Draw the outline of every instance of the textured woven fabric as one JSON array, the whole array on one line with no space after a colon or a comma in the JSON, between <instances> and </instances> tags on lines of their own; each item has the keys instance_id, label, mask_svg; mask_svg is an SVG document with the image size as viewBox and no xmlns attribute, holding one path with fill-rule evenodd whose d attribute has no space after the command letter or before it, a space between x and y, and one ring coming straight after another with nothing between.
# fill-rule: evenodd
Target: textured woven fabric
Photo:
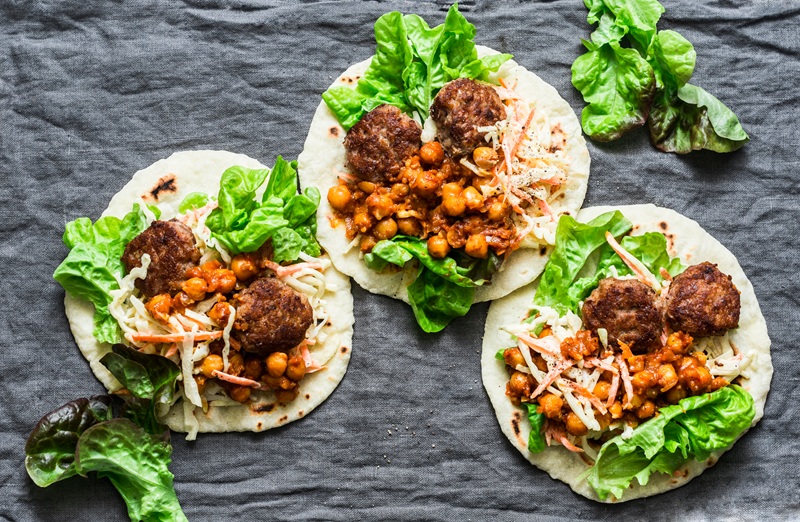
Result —
<instances>
[{"instance_id":1,"label":"textured woven fabric","mask_svg":"<svg viewBox=\"0 0 800 522\"><path fill-rule=\"evenodd\" d=\"M586 205L647 203L671 207L696 220L738 256L759 297L771 333L775 376L764 419L711 469L680 490L613 507L588 501L529 465L502 436L480 381L479 353L487 305L479 305L438 335L421 334L407 305L355 289L356 330L349 373L331 398L304 420L264 434L201 435L193 444L173 436L176 491L190 520L613 520L755 520L800 518L800 414L794 327L800 322L797 241L800 216L798 142L800 55L800 10L795 2L731 0L664 0L667 10L659 27L678 30L694 44L698 54L694 80L735 110L753 141L728 156L701 152L682 157L656 152L643 129L611 144L589 144L593 168ZM180 149L224 149L244 153L270 164L276 156L297 157L322 90L348 65L373 53L373 20L388 10L416 11L437 24L447 9L443 2L290 2L259 0L199 0L171 1L11 0L0 4L0 396L0 519L17 521L128 520L123 503L107 480L73 478L41 490L26 475L23 464L25 438L43 414L69 400L103 391L74 345L63 311L63 291L50 276L67 251L60 240L65 222L81 216L96 218L133 172ZM463 2L462 9L478 28L477 42L507 52L556 87L578 113L584 104L570 82L570 67L590 29L581 0Z\"/></svg>"}]
</instances>

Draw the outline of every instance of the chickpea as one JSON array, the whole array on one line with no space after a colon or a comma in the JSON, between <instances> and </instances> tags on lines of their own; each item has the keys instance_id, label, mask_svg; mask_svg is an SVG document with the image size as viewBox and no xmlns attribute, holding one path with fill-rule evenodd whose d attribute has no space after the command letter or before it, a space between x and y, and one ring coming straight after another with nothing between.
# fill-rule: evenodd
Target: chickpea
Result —
<instances>
[{"instance_id":1,"label":"chickpea","mask_svg":"<svg viewBox=\"0 0 800 522\"><path fill-rule=\"evenodd\" d=\"M197 277L186 280L181 286L182 289L188 297L195 301L200 301L204 299L207 291L207 282L202 278Z\"/></svg>"},{"instance_id":2,"label":"chickpea","mask_svg":"<svg viewBox=\"0 0 800 522\"><path fill-rule=\"evenodd\" d=\"M725 378L721 377L715 377L711 382L708 387L707 391L712 392L724 387L728 385L729 383Z\"/></svg>"},{"instance_id":3,"label":"chickpea","mask_svg":"<svg viewBox=\"0 0 800 522\"><path fill-rule=\"evenodd\" d=\"M576 436L580 436L584 435L588 432L588 428L586 426L574 412L569 412L569 414L567 415L565 423L567 431L571 434Z\"/></svg>"},{"instance_id":4,"label":"chickpea","mask_svg":"<svg viewBox=\"0 0 800 522\"><path fill-rule=\"evenodd\" d=\"M656 383L656 378L653 373L648 370L643 370L634 374L631 378L631 382L635 390L641 391L645 390L651 386Z\"/></svg>"},{"instance_id":5,"label":"chickpea","mask_svg":"<svg viewBox=\"0 0 800 522\"><path fill-rule=\"evenodd\" d=\"M289 358L288 363L285 374L288 378L296 382L302 380L306 372L305 362L301 356L296 355Z\"/></svg>"},{"instance_id":6,"label":"chickpea","mask_svg":"<svg viewBox=\"0 0 800 522\"><path fill-rule=\"evenodd\" d=\"M191 306L195 302L184 292L179 292L173 297L172 302L172 306L174 311L180 313L184 311L187 307Z\"/></svg>"},{"instance_id":7,"label":"chickpea","mask_svg":"<svg viewBox=\"0 0 800 522\"><path fill-rule=\"evenodd\" d=\"M682 379L692 392L696 394L703 390L710 384L712 377L708 369L703 366L696 366L698 367L690 368L682 372Z\"/></svg>"},{"instance_id":8,"label":"chickpea","mask_svg":"<svg viewBox=\"0 0 800 522\"><path fill-rule=\"evenodd\" d=\"M636 416L640 419L646 419L652 417L655 413L655 404L650 400L646 400L636 411Z\"/></svg>"},{"instance_id":9,"label":"chickpea","mask_svg":"<svg viewBox=\"0 0 800 522\"><path fill-rule=\"evenodd\" d=\"M596 397L602 401L607 400L609 396L611 386L609 382L605 381L599 381L594 388L593 393Z\"/></svg>"},{"instance_id":10,"label":"chickpea","mask_svg":"<svg viewBox=\"0 0 800 522\"><path fill-rule=\"evenodd\" d=\"M146 303L145 308L156 320L163 323L168 323L172 308L172 299L169 294L161 294L155 296Z\"/></svg>"},{"instance_id":11,"label":"chickpea","mask_svg":"<svg viewBox=\"0 0 800 522\"><path fill-rule=\"evenodd\" d=\"M456 195L443 195L442 205L446 214L450 216L455 217L462 215L466 210L466 201L460 193Z\"/></svg>"},{"instance_id":12,"label":"chickpea","mask_svg":"<svg viewBox=\"0 0 800 522\"><path fill-rule=\"evenodd\" d=\"M489 207L487 214L488 218L493 221L499 221L503 220L506 216L508 212L508 207L505 202L498 199L493 202Z\"/></svg>"},{"instance_id":13,"label":"chickpea","mask_svg":"<svg viewBox=\"0 0 800 522\"><path fill-rule=\"evenodd\" d=\"M667 401L671 404L676 404L681 400L686 397L687 393L685 389L679 385L670 389L666 394Z\"/></svg>"},{"instance_id":14,"label":"chickpea","mask_svg":"<svg viewBox=\"0 0 800 522\"><path fill-rule=\"evenodd\" d=\"M232 386L229 390L229 396L235 401L240 403L244 403L248 401L250 397L251 393L251 388L246 386Z\"/></svg>"},{"instance_id":15,"label":"chickpea","mask_svg":"<svg viewBox=\"0 0 800 522\"><path fill-rule=\"evenodd\" d=\"M422 227L419 221L415 218L411 217L401 218L397 219L397 223L399 232L405 235L413 236L418 237L422 235L423 231Z\"/></svg>"},{"instance_id":16,"label":"chickpea","mask_svg":"<svg viewBox=\"0 0 800 522\"><path fill-rule=\"evenodd\" d=\"M222 371L224 366L223 360L221 356L212 354L204 358L201 367L201 372L205 377L210 378L214 377L213 372L216 371Z\"/></svg>"},{"instance_id":17,"label":"chickpea","mask_svg":"<svg viewBox=\"0 0 800 522\"><path fill-rule=\"evenodd\" d=\"M662 364L659 368L657 373L658 381L658 385L661 386L661 392L665 392L677 384L678 380L678 377L672 364Z\"/></svg>"},{"instance_id":18,"label":"chickpea","mask_svg":"<svg viewBox=\"0 0 800 522\"><path fill-rule=\"evenodd\" d=\"M216 302L208 313L209 318L216 322L218 325L223 326L227 325L230 317L230 306L223 302Z\"/></svg>"},{"instance_id":19,"label":"chickpea","mask_svg":"<svg viewBox=\"0 0 800 522\"><path fill-rule=\"evenodd\" d=\"M201 268L202 272L212 272L223 267L222 263L217 260L210 260L202 265Z\"/></svg>"},{"instance_id":20,"label":"chickpea","mask_svg":"<svg viewBox=\"0 0 800 522\"><path fill-rule=\"evenodd\" d=\"M362 181L357 184L358 188L367 194L371 194L375 191L377 187L374 183L367 181Z\"/></svg>"},{"instance_id":21,"label":"chickpea","mask_svg":"<svg viewBox=\"0 0 800 522\"><path fill-rule=\"evenodd\" d=\"M344 211L351 201L352 195L348 187L344 185L335 185L329 189L327 197L329 203L334 210Z\"/></svg>"},{"instance_id":22,"label":"chickpea","mask_svg":"<svg viewBox=\"0 0 800 522\"><path fill-rule=\"evenodd\" d=\"M218 269L213 272L212 276L214 283L214 292L222 294L226 294L232 291L235 287L237 279L233 271L226 269Z\"/></svg>"},{"instance_id":23,"label":"chickpea","mask_svg":"<svg viewBox=\"0 0 800 522\"><path fill-rule=\"evenodd\" d=\"M621 418L623 413L622 408L622 406L620 402L614 402L608 409L608 410L611 415L613 419L617 419Z\"/></svg>"},{"instance_id":24,"label":"chickpea","mask_svg":"<svg viewBox=\"0 0 800 522\"><path fill-rule=\"evenodd\" d=\"M388 194L382 194L374 193L365 200L372 216L379 220L391 215L394 211L394 203Z\"/></svg>"},{"instance_id":25,"label":"chickpea","mask_svg":"<svg viewBox=\"0 0 800 522\"><path fill-rule=\"evenodd\" d=\"M372 236L363 236L360 243L360 248L361 252L366 253L370 252L374 248L378 241Z\"/></svg>"},{"instance_id":26,"label":"chickpea","mask_svg":"<svg viewBox=\"0 0 800 522\"><path fill-rule=\"evenodd\" d=\"M394 219L387 217L378 222L373 229L373 233L377 239L382 240L390 239L396 235L398 230L398 226Z\"/></svg>"},{"instance_id":27,"label":"chickpea","mask_svg":"<svg viewBox=\"0 0 800 522\"><path fill-rule=\"evenodd\" d=\"M516 368L518 366L527 366L521 351L516 347L506 349L503 353L503 357L506 364L512 368Z\"/></svg>"},{"instance_id":28,"label":"chickpea","mask_svg":"<svg viewBox=\"0 0 800 522\"><path fill-rule=\"evenodd\" d=\"M697 363L701 366L705 366L707 361L707 357L705 353L701 352L694 352L693 357L699 362Z\"/></svg>"},{"instance_id":29,"label":"chickpea","mask_svg":"<svg viewBox=\"0 0 800 522\"><path fill-rule=\"evenodd\" d=\"M547 417L551 419L560 419L564 402L561 398L551 393L545 393L538 399L539 405L536 412L542 413Z\"/></svg>"},{"instance_id":30,"label":"chickpea","mask_svg":"<svg viewBox=\"0 0 800 522\"><path fill-rule=\"evenodd\" d=\"M267 373L273 377L279 377L283 375L287 368L288 358L288 354L281 352L273 352L267 357L266 361Z\"/></svg>"},{"instance_id":31,"label":"chickpea","mask_svg":"<svg viewBox=\"0 0 800 522\"><path fill-rule=\"evenodd\" d=\"M299 393L299 390L296 389L292 390L276 390L275 394L277 402L284 404L288 403L292 401L296 398Z\"/></svg>"},{"instance_id":32,"label":"chickpea","mask_svg":"<svg viewBox=\"0 0 800 522\"><path fill-rule=\"evenodd\" d=\"M641 355L639 356L635 356L628 359L627 362L629 369L629 374L634 374L640 372L644 370L645 362L645 356Z\"/></svg>"},{"instance_id":33,"label":"chickpea","mask_svg":"<svg viewBox=\"0 0 800 522\"><path fill-rule=\"evenodd\" d=\"M244 370L244 357L239 353L235 353L229 357L228 362L228 368L227 373L239 376L243 374Z\"/></svg>"},{"instance_id":34,"label":"chickpea","mask_svg":"<svg viewBox=\"0 0 800 522\"><path fill-rule=\"evenodd\" d=\"M244 254L239 254L232 259L231 264L231 268L236 278L240 281L245 281L251 278L257 274L258 270L251 256Z\"/></svg>"},{"instance_id":35,"label":"chickpea","mask_svg":"<svg viewBox=\"0 0 800 522\"><path fill-rule=\"evenodd\" d=\"M185 272L185 277L188 279L195 277L202 277L202 271L199 266L194 266L190 268Z\"/></svg>"},{"instance_id":36,"label":"chickpea","mask_svg":"<svg viewBox=\"0 0 800 522\"><path fill-rule=\"evenodd\" d=\"M439 236L433 236L427 240L427 245L428 251L431 256L435 258L443 258L450 252L450 246L445 237Z\"/></svg>"},{"instance_id":37,"label":"chickpea","mask_svg":"<svg viewBox=\"0 0 800 522\"><path fill-rule=\"evenodd\" d=\"M365 211L363 212L358 212L354 215L353 219L353 223L356 228L362 233L366 233L370 229L372 225L372 219L370 215Z\"/></svg>"},{"instance_id":38,"label":"chickpea","mask_svg":"<svg viewBox=\"0 0 800 522\"><path fill-rule=\"evenodd\" d=\"M467 240L465 247L466 254L472 257L484 259L488 254L488 244L484 235L480 234L472 234Z\"/></svg>"},{"instance_id":39,"label":"chickpea","mask_svg":"<svg viewBox=\"0 0 800 522\"><path fill-rule=\"evenodd\" d=\"M470 186L465 188L462 194L464 198L467 208L471 210L477 210L482 207L484 202L484 197L474 186Z\"/></svg>"},{"instance_id":40,"label":"chickpea","mask_svg":"<svg viewBox=\"0 0 800 522\"><path fill-rule=\"evenodd\" d=\"M424 196L433 195L440 186L440 180L436 175L435 171L420 171L414 178L411 184L411 188L414 192Z\"/></svg>"},{"instance_id":41,"label":"chickpea","mask_svg":"<svg viewBox=\"0 0 800 522\"><path fill-rule=\"evenodd\" d=\"M435 166L440 165L444 159L444 150L439 142L432 141L425 144L420 148L420 158L424 163Z\"/></svg>"},{"instance_id":42,"label":"chickpea","mask_svg":"<svg viewBox=\"0 0 800 522\"><path fill-rule=\"evenodd\" d=\"M264 363L261 358L253 357L246 357L244 365L244 373L247 378L254 380L259 380L264 371Z\"/></svg>"},{"instance_id":43,"label":"chickpea","mask_svg":"<svg viewBox=\"0 0 800 522\"><path fill-rule=\"evenodd\" d=\"M518 371L515 371L511 376L508 383L508 390L511 395L529 397L531 392L530 383L526 374Z\"/></svg>"},{"instance_id":44,"label":"chickpea","mask_svg":"<svg viewBox=\"0 0 800 522\"><path fill-rule=\"evenodd\" d=\"M410 192L410 188L406 185L402 183L397 183L392 186L391 190L391 194L397 201L402 200L406 198Z\"/></svg>"},{"instance_id":45,"label":"chickpea","mask_svg":"<svg viewBox=\"0 0 800 522\"><path fill-rule=\"evenodd\" d=\"M498 162L498 156L495 150L490 147L477 147L473 152L473 159L478 166L484 169L491 169Z\"/></svg>"}]
</instances>

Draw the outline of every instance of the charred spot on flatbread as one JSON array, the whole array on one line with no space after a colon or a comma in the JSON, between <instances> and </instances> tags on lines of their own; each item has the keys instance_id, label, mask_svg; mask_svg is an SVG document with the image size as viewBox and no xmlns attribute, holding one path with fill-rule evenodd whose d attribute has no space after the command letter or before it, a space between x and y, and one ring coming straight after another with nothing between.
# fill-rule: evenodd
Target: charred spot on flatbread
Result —
<instances>
[{"instance_id":1,"label":"charred spot on flatbread","mask_svg":"<svg viewBox=\"0 0 800 522\"><path fill-rule=\"evenodd\" d=\"M335 126L333 126L329 128L329 134L330 136L335 138L338 137L339 133L339 128Z\"/></svg>"},{"instance_id":2,"label":"charred spot on flatbread","mask_svg":"<svg viewBox=\"0 0 800 522\"><path fill-rule=\"evenodd\" d=\"M251 410L256 413L269 413L274 410L276 405L273 403L266 403L255 404L255 403L251 406Z\"/></svg>"},{"instance_id":3,"label":"charred spot on flatbread","mask_svg":"<svg viewBox=\"0 0 800 522\"><path fill-rule=\"evenodd\" d=\"M340 352L343 354L346 354L348 350L349 349L345 346L341 346L340 348Z\"/></svg>"},{"instance_id":4,"label":"charred spot on flatbread","mask_svg":"<svg viewBox=\"0 0 800 522\"><path fill-rule=\"evenodd\" d=\"M310 394L305 394L305 398L306 400L310 399Z\"/></svg>"},{"instance_id":5,"label":"charred spot on flatbread","mask_svg":"<svg viewBox=\"0 0 800 522\"><path fill-rule=\"evenodd\" d=\"M666 231L668 229L668 225L665 221L661 221L659 224L659 228L662 230Z\"/></svg>"},{"instance_id":6,"label":"charred spot on flatbread","mask_svg":"<svg viewBox=\"0 0 800 522\"><path fill-rule=\"evenodd\" d=\"M541 256L545 256L547 253L547 248L543 246L539 248L539 253Z\"/></svg>"},{"instance_id":7,"label":"charred spot on flatbread","mask_svg":"<svg viewBox=\"0 0 800 522\"><path fill-rule=\"evenodd\" d=\"M178 189L176 177L174 174L169 174L159 179L157 183L148 193L144 198L145 200L152 201L157 203L162 196L177 193Z\"/></svg>"}]
</instances>

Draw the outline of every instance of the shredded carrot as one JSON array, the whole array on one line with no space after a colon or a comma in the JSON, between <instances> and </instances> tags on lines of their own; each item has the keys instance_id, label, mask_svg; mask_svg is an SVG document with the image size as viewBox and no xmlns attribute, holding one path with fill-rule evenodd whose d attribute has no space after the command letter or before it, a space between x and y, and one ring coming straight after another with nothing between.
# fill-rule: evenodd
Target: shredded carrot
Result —
<instances>
[{"instance_id":1,"label":"shredded carrot","mask_svg":"<svg viewBox=\"0 0 800 522\"><path fill-rule=\"evenodd\" d=\"M660 285L655 278L640 261L636 259L621 246L610 232L606 230L605 237L607 242L623 261L631 270L641 282L652 288L657 292L661 291Z\"/></svg>"},{"instance_id":2,"label":"shredded carrot","mask_svg":"<svg viewBox=\"0 0 800 522\"><path fill-rule=\"evenodd\" d=\"M170 358L178 352L178 348L177 344L173 343L164 354L164 357Z\"/></svg>"},{"instance_id":3,"label":"shredded carrot","mask_svg":"<svg viewBox=\"0 0 800 522\"><path fill-rule=\"evenodd\" d=\"M308 348L309 344L310 344L308 340L303 340L297 347L299 353L303 359L306 367L306 373L313 373L322 369L323 367L315 362L312 357Z\"/></svg>"},{"instance_id":4,"label":"shredded carrot","mask_svg":"<svg viewBox=\"0 0 800 522\"><path fill-rule=\"evenodd\" d=\"M567 369L573 366L575 361L570 360L568 361L562 361L558 363L550 370L530 397L532 399L540 394L549 386Z\"/></svg>"},{"instance_id":5,"label":"shredded carrot","mask_svg":"<svg viewBox=\"0 0 800 522\"><path fill-rule=\"evenodd\" d=\"M563 380L559 381L569 388L575 391L584 397L597 409L599 413L604 414L608 411L606 408L598 398L586 388L571 381Z\"/></svg>"},{"instance_id":6,"label":"shredded carrot","mask_svg":"<svg viewBox=\"0 0 800 522\"><path fill-rule=\"evenodd\" d=\"M212 371L212 375L218 379L228 382L242 386L252 387L258 389L262 388L261 384L256 381L249 379L232 375L216 370Z\"/></svg>"},{"instance_id":7,"label":"shredded carrot","mask_svg":"<svg viewBox=\"0 0 800 522\"><path fill-rule=\"evenodd\" d=\"M176 343L184 341L188 337L187 333L162 334L131 333L126 335L131 341L136 342L161 343ZM220 331L213 331L211 332L198 332L194 334L194 340L199 341L212 340L221 338L224 332Z\"/></svg>"},{"instance_id":8,"label":"shredded carrot","mask_svg":"<svg viewBox=\"0 0 800 522\"><path fill-rule=\"evenodd\" d=\"M611 388L610 386L609 395L606 404L606 406L610 408L613 404L615 402L620 380L619 372L615 372L612 377Z\"/></svg>"},{"instance_id":9,"label":"shredded carrot","mask_svg":"<svg viewBox=\"0 0 800 522\"><path fill-rule=\"evenodd\" d=\"M623 382L626 394L626 406L630 406L634 394L632 384L629 373L627 365L623 359L617 354L618 366L619 364L621 378Z\"/></svg>"},{"instance_id":10,"label":"shredded carrot","mask_svg":"<svg viewBox=\"0 0 800 522\"><path fill-rule=\"evenodd\" d=\"M283 266L269 260L265 260L264 263L267 267L274 271L279 277L284 277L289 276L303 269L308 268L314 270L322 270L323 266L319 263L307 262L299 263L287 266Z\"/></svg>"},{"instance_id":11,"label":"shredded carrot","mask_svg":"<svg viewBox=\"0 0 800 522\"><path fill-rule=\"evenodd\" d=\"M631 350L629 345L624 342L618 340L618 343L620 347L622 354L623 359L627 360L633 357L634 357Z\"/></svg>"},{"instance_id":12,"label":"shredded carrot","mask_svg":"<svg viewBox=\"0 0 800 522\"><path fill-rule=\"evenodd\" d=\"M559 357L561 354L558 346L552 345L555 338L549 337L538 339L533 338L525 334L517 334L517 338L525 345L542 354Z\"/></svg>"}]
</instances>

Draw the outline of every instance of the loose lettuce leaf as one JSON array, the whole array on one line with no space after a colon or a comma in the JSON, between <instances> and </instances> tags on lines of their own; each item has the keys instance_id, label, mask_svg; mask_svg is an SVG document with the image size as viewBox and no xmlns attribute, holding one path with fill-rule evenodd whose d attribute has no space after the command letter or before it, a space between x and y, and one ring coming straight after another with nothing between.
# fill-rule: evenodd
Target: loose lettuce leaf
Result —
<instances>
[{"instance_id":1,"label":"loose lettuce leaf","mask_svg":"<svg viewBox=\"0 0 800 522\"><path fill-rule=\"evenodd\" d=\"M582 126L585 133L597 141L609 141L617 139L631 128L641 125L646 121L652 98L655 93L656 83L652 67L636 50L622 47L616 42L611 41L598 47L589 42L584 42L589 52L577 58L572 66L572 83L581 93L588 104L582 111Z\"/></svg>"},{"instance_id":2,"label":"loose lettuce leaf","mask_svg":"<svg viewBox=\"0 0 800 522\"><path fill-rule=\"evenodd\" d=\"M646 485L653 472L671 473L688 460L705 460L714 452L728 449L750 425L755 415L754 400L742 387L732 385L708 394L684 398L676 405L660 408L658 416L640 425L627 440L618 435L604 444L593 467L588 471L587 481L602 500L610 494L619 499L635 478L642 485Z\"/></svg>"},{"instance_id":3,"label":"loose lettuce leaf","mask_svg":"<svg viewBox=\"0 0 800 522\"><path fill-rule=\"evenodd\" d=\"M743 146L749 139L734 113L716 98L700 88L688 83L694 71L696 54L691 43L675 31L656 31L656 25L664 9L656 0L584 0L589 11L587 22L599 25L591 36L591 42L584 42L589 52L577 58L573 64L573 84L582 94L588 105L582 112L582 125L585 133L597 141L612 141L647 119L652 143L664 152L688 153L693 150L706 149L718 152L730 152ZM650 67L630 65L646 61Z\"/></svg>"},{"instance_id":4,"label":"loose lettuce leaf","mask_svg":"<svg viewBox=\"0 0 800 522\"><path fill-rule=\"evenodd\" d=\"M625 233L633 226L618 210L600 215L586 224L577 222L572 216L564 215L559 220L556 232L556 245L542 275L534 300L534 305L551 307L564 314L569 310L575 311L580 298L571 287L573 282L591 254L600 247L606 244L605 234L607 230L617 237Z\"/></svg>"},{"instance_id":5,"label":"loose lettuce leaf","mask_svg":"<svg viewBox=\"0 0 800 522\"><path fill-rule=\"evenodd\" d=\"M432 333L440 331L454 318L466 315L470 308L473 301L475 289L470 287L461 286L441 277L425 267L422 267L415 281L409 285L407 289L410 303L418 323L425 332Z\"/></svg>"},{"instance_id":6,"label":"loose lettuce leaf","mask_svg":"<svg viewBox=\"0 0 800 522\"><path fill-rule=\"evenodd\" d=\"M447 82L460 77L476 79L486 79L489 73L496 70L512 56L505 54L478 59L474 41L475 29L458 10L457 5L453 5L448 12L444 23L431 29L421 17L414 15L404 16L397 12L386 13L377 20L375 26L376 52L369 67L354 89L346 87L332 87L322 94L322 98L344 128L348 130L367 112L384 103L393 105L411 116L415 111L423 120L428 116L430 104L441 87Z\"/></svg>"},{"instance_id":7,"label":"loose lettuce leaf","mask_svg":"<svg viewBox=\"0 0 800 522\"><path fill-rule=\"evenodd\" d=\"M542 451L546 448L546 443L543 431L544 427L544 423L546 419L545 415L541 413L537 413L537 404L533 403L526 403L528 411L528 418L531 426L531 430L528 442L528 450L532 453L538 453Z\"/></svg>"},{"instance_id":8,"label":"loose lettuce leaf","mask_svg":"<svg viewBox=\"0 0 800 522\"><path fill-rule=\"evenodd\" d=\"M65 245L71 249L64 261L58 266L52 276L71 296L91 301L95 307L93 336L101 342L114 343L121 339L118 324L108 311L108 306L112 300L110 292L119 288L117 278L123 277L125 273L121 258L126 245L147 227L147 220L140 206L134 205L132 211L121 219L111 216L102 217L93 224L89 218L79 218L67 224L63 238ZM158 216L158 210L151 206L150 210Z\"/></svg>"},{"instance_id":9,"label":"loose lettuce leaf","mask_svg":"<svg viewBox=\"0 0 800 522\"><path fill-rule=\"evenodd\" d=\"M211 212L206 222L214 237L233 254L255 251L271 238L276 262L296 261L301 251L316 257L321 252L315 237L316 228L315 213L320 200L319 190L310 186L300 195L297 191L296 161L288 162L279 156L272 170L262 169L249 169L238 166L229 168L222 176L218 198L219 206ZM266 186L259 200L257 193L266 181Z\"/></svg>"},{"instance_id":10,"label":"loose lettuce leaf","mask_svg":"<svg viewBox=\"0 0 800 522\"><path fill-rule=\"evenodd\" d=\"M39 487L46 487L55 482L77 474L75 463L75 450L78 440L88 428L111 418L110 396L97 396L89 398L83 398L72 401L47 414L41 419L28 438L25 448L25 466L30 477Z\"/></svg>"},{"instance_id":11,"label":"loose lettuce leaf","mask_svg":"<svg viewBox=\"0 0 800 522\"><path fill-rule=\"evenodd\" d=\"M160 521L167 522L188 520L183 513L174 490L172 473L167 469L171 459L172 448L167 440L151 435L127 419L114 419L93 426L84 432L77 444L75 465L79 474L85 476L90 472L97 472L98 476L108 478L117 489L125 501L131 521Z\"/></svg>"}]
</instances>

